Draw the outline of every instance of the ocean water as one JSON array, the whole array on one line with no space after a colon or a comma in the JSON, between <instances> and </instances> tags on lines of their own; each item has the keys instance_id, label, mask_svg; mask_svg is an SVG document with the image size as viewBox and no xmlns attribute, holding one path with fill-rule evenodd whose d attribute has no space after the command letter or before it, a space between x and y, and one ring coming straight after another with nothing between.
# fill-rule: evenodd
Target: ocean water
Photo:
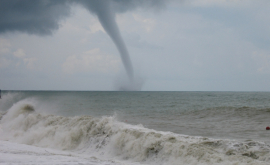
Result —
<instances>
[{"instance_id":1,"label":"ocean water","mask_svg":"<svg viewBox=\"0 0 270 165\"><path fill-rule=\"evenodd\" d=\"M144 164L148 165L209 164L270 164L270 131L265 130L266 126L270 126L270 92L133 92L73 91L69 92L61 91L2 91L2 99L0 99L0 164L80 164L103 165L127 164L136 165Z\"/></svg>"}]
</instances>

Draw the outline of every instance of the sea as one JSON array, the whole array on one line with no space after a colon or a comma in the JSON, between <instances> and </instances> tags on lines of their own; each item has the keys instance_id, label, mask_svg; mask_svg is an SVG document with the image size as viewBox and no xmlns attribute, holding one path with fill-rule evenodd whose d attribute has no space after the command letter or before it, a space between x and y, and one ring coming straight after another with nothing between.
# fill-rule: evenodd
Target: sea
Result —
<instances>
[{"instance_id":1,"label":"sea","mask_svg":"<svg viewBox=\"0 0 270 165\"><path fill-rule=\"evenodd\" d=\"M120 91L2 91L0 102L0 164L46 164L54 165L58 164L103 165L195 165L199 164L206 165L218 164L225 165L270 165L270 131L265 128L270 125L270 92L170 92L138 91L134 92Z\"/></svg>"}]
</instances>

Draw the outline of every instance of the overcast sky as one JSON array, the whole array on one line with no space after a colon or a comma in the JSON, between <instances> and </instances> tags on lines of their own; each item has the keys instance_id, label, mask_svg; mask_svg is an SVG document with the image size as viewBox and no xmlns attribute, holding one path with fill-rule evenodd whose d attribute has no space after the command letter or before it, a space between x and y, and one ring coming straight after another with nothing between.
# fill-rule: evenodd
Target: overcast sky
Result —
<instances>
[{"instance_id":1,"label":"overcast sky","mask_svg":"<svg viewBox=\"0 0 270 165\"><path fill-rule=\"evenodd\" d=\"M134 74L143 91L270 91L270 0L208 0L164 1L160 0L156 3L136 4L131 0L121 3L115 0L113 9L116 13L115 18L124 41L128 50L134 69ZM19 4L14 5L16 1L10 1L0 0L0 89L7 90L118 90L120 84L129 82L119 53L113 41L103 28L94 10L83 6L85 4L69 3L61 1L51 5L48 9L40 5ZM8 2L14 2L11 6Z\"/></svg>"}]
</instances>

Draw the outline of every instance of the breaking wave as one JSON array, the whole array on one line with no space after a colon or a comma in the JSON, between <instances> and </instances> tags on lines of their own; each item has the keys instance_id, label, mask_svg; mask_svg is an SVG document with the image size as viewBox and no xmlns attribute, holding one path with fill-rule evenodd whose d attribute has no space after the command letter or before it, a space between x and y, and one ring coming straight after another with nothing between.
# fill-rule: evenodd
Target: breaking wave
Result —
<instances>
[{"instance_id":1,"label":"breaking wave","mask_svg":"<svg viewBox=\"0 0 270 165\"><path fill-rule=\"evenodd\" d=\"M270 146L263 142L249 141L239 142L241 141L213 139L204 137L189 136L177 134L169 132L163 132L145 128L141 125L132 125L117 121L116 117L112 116L104 116L100 118L89 116L83 116L67 117L52 115L48 115L40 113L35 110L35 104L29 100L25 99L14 104L6 113L2 113L0 135L0 139L20 143L63 150L69 150L92 156L111 158L117 158L123 160L154 164L247 164L270 164Z\"/></svg>"}]
</instances>

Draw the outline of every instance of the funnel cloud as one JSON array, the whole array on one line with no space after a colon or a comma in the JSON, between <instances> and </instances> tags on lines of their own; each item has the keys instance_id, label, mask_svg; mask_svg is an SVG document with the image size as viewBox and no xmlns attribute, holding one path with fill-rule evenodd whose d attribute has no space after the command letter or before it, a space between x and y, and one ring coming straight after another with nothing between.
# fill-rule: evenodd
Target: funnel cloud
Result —
<instances>
[{"instance_id":1,"label":"funnel cloud","mask_svg":"<svg viewBox=\"0 0 270 165\"><path fill-rule=\"evenodd\" d=\"M110 1L104 0L101 0L97 1L85 1L83 2L85 7L90 11L96 14L100 22L104 29L113 41L117 48L121 56L122 61L128 76L131 82L133 81L134 75L133 67L130 58L129 53L123 40L120 33L119 29L115 20L115 12L112 7L112 2Z\"/></svg>"},{"instance_id":2,"label":"funnel cloud","mask_svg":"<svg viewBox=\"0 0 270 165\"><path fill-rule=\"evenodd\" d=\"M142 84L143 84L140 78L134 77L134 72L131 60L128 51L120 33L118 26L115 20L115 16L116 12L123 12L134 9L138 7L154 7L161 8L163 5L163 1L141 0L113 0L115 1L101 0L95 1L80 1L83 5L85 7L91 12L97 15L99 21L116 46L119 52L124 66L129 79L129 81L122 80L121 83L117 81L116 83L118 87L116 89L126 91L133 90L131 91L137 90L141 90Z\"/></svg>"}]
</instances>

